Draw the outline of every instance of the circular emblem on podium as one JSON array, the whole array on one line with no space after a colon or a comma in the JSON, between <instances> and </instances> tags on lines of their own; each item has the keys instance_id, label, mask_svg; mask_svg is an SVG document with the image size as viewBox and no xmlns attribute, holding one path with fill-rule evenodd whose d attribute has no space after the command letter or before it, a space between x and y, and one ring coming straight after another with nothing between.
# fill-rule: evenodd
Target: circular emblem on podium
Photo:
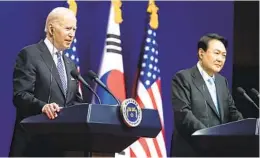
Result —
<instances>
[{"instance_id":1,"label":"circular emblem on podium","mask_svg":"<svg viewBox=\"0 0 260 158\"><path fill-rule=\"evenodd\" d=\"M134 99L130 98L124 100L121 105L120 110L123 120L124 123L129 127L136 127L141 123L142 117L142 111L139 105Z\"/></svg>"}]
</instances>

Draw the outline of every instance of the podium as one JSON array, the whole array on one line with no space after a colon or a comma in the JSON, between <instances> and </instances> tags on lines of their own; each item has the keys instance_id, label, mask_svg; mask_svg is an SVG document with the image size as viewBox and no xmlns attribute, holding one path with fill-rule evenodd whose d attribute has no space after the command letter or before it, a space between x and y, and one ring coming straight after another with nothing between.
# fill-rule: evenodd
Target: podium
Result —
<instances>
[{"instance_id":1,"label":"podium","mask_svg":"<svg viewBox=\"0 0 260 158\"><path fill-rule=\"evenodd\" d=\"M161 129L158 111L151 109L142 109L142 121L138 127L132 128L126 126L121 119L120 114L120 107L112 105L79 104L62 109L58 115L58 117L53 120L48 119L46 115L42 114L29 117L21 121L21 124L26 131L32 135L42 135L55 146L63 150L72 151L86 151L110 153L121 152L130 145L141 137L148 137L153 138L157 136Z\"/></svg>"},{"instance_id":2,"label":"podium","mask_svg":"<svg viewBox=\"0 0 260 158\"><path fill-rule=\"evenodd\" d=\"M260 124L259 119L250 118L246 119L228 123L208 128L199 130L192 134L192 138L195 143L196 148L200 155L204 156L225 157L259 157L259 126Z\"/></svg>"}]
</instances>

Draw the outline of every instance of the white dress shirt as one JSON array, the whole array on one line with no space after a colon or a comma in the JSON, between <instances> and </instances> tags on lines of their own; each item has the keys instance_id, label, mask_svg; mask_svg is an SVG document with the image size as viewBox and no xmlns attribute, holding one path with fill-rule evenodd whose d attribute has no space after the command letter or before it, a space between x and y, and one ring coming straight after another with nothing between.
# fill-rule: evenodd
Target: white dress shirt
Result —
<instances>
[{"instance_id":1,"label":"white dress shirt","mask_svg":"<svg viewBox=\"0 0 260 158\"><path fill-rule=\"evenodd\" d=\"M55 48L55 47L46 37L44 41L44 42L46 45L49 51L50 52L56 66L57 67L58 58L56 52L58 52L57 48ZM65 75L66 76L67 76L64 62L63 58L62 57L62 62ZM67 78L65 78L66 83L67 82ZM61 54L63 54L62 50L61 52L60 50Z\"/></svg>"},{"instance_id":2,"label":"white dress shirt","mask_svg":"<svg viewBox=\"0 0 260 158\"><path fill-rule=\"evenodd\" d=\"M207 87L209 91L214 104L216 108L218 113L219 113L218 103L216 89L215 82L215 78L214 74L213 77L209 76L204 70L198 61L197 66L199 71L203 78L204 82L205 82Z\"/></svg>"}]
</instances>

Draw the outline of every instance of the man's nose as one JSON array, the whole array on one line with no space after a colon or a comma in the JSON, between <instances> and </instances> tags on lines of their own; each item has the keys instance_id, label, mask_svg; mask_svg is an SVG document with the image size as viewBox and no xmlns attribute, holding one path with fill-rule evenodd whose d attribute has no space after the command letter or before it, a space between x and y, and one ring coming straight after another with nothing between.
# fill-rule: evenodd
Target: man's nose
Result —
<instances>
[{"instance_id":1,"label":"man's nose","mask_svg":"<svg viewBox=\"0 0 260 158\"><path fill-rule=\"evenodd\" d=\"M217 61L222 62L225 60L225 57L221 55L218 55L216 59Z\"/></svg>"},{"instance_id":2,"label":"man's nose","mask_svg":"<svg viewBox=\"0 0 260 158\"><path fill-rule=\"evenodd\" d=\"M75 36L72 34L74 33L72 33L67 34L71 37Z\"/></svg>"},{"instance_id":3,"label":"man's nose","mask_svg":"<svg viewBox=\"0 0 260 158\"><path fill-rule=\"evenodd\" d=\"M75 36L75 32L74 31L70 31L68 35L71 37L74 37Z\"/></svg>"}]
</instances>

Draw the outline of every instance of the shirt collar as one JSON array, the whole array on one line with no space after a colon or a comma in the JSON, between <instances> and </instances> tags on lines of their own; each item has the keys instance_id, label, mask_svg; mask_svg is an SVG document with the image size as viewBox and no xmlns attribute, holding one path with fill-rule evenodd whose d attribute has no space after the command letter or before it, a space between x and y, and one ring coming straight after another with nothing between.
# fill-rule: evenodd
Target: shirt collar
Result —
<instances>
[{"instance_id":1,"label":"shirt collar","mask_svg":"<svg viewBox=\"0 0 260 158\"><path fill-rule=\"evenodd\" d=\"M209 79L213 79L215 82L215 75L212 76L214 77L209 76L207 72L203 69L199 62L197 63L197 67L205 82L209 80Z\"/></svg>"},{"instance_id":2,"label":"shirt collar","mask_svg":"<svg viewBox=\"0 0 260 158\"><path fill-rule=\"evenodd\" d=\"M58 52L57 48L52 44L48 38L45 38L44 42L46 45L48 49L52 56L54 55L54 53Z\"/></svg>"}]
</instances>

